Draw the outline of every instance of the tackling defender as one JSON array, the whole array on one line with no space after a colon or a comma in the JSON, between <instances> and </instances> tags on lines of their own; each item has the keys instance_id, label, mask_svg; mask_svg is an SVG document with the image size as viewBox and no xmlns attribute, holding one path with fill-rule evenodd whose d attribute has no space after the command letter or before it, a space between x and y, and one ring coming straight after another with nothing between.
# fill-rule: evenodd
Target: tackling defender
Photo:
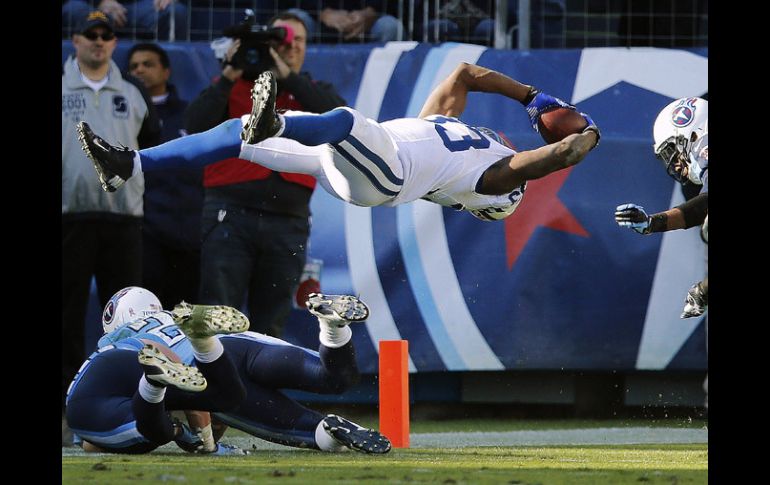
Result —
<instances>
[{"instance_id":1,"label":"tackling defender","mask_svg":"<svg viewBox=\"0 0 770 485\"><path fill-rule=\"evenodd\" d=\"M422 198L458 210L465 210L484 221L503 219L513 213L521 201L528 181L577 164L599 143L599 128L588 115L581 113L587 124L581 133L570 135L558 142L528 151L516 152L491 129L466 125L457 118L464 110L468 92L476 91L500 94L524 104L535 129L542 114L559 107L577 111L575 107L497 72L480 66L461 63L430 95L417 118L404 118L378 123L349 108L338 108L320 115L291 111L281 114L275 112L276 84L271 72L264 72L256 81L252 92L253 108L251 114L229 120L206 132L178 139L153 148L138 151L114 147L93 133L86 122L77 125L82 147L94 164L105 191L113 191L138 172L179 167L204 166L230 156L257 162L271 169L313 175L332 196L359 206L393 206Z\"/></svg>"},{"instance_id":2,"label":"tackling defender","mask_svg":"<svg viewBox=\"0 0 770 485\"><path fill-rule=\"evenodd\" d=\"M247 394L233 361L218 340L210 337L216 333L232 333L248 329L248 319L235 309L222 306L193 306L181 304L174 309L174 320L179 324L177 333L190 335L191 351L196 367L180 363L177 355L164 343L139 335L101 347L88 358L77 373L69 387L66 400L66 418L71 429L83 442L86 450L122 453L146 453L170 441L183 438L185 430L172 421L166 411L193 409L203 411L227 411L237 408Z\"/></svg>"},{"instance_id":3,"label":"tackling defender","mask_svg":"<svg viewBox=\"0 0 770 485\"><path fill-rule=\"evenodd\" d=\"M327 451L340 451L348 448L367 453L387 453L391 447L388 439L376 431L363 428L339 416L322 414L304 407L284 394L278 389L296 389L319 393L340 393L356 382L358 375L350 323L366 320L369 312L366 305L353 296L311 294L306 304L309 311L319 319L319 352L292 345L279 339L248 331L248 323L238 332L216 332L222 334L212 339L213 331L184 332L184 321L179 317L180 304L171 312L163 311L157 298L150 291L132 286L117 292L106 306L103 316L104 335L99 342L99 349L141 339L165 345L180 357L183 363L190 364L197 360L195 345L222 347L234 362L237 374L245 387L245 398L240 405L226 410L211 410L218 421L263 439L285 445ZM197 447L199 451L216 450L215 435L210 426L201 426L200 436L178 438L175 442L185 449Z\"/></svg>"}]
</instances>

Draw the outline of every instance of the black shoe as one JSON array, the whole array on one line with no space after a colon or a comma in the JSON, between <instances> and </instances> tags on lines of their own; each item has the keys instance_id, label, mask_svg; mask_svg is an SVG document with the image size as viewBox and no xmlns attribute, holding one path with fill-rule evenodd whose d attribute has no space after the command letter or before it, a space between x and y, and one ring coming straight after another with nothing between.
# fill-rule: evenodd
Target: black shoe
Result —
<instances>
[{"instance_id":1,"label":"black shoe","mask_svg":"<svg viewBox=\"0 0 770 485\"><path fill-rule=\"evenodd\" d=\"M276 134L282 125L275 110L277 87L275 77L271 71L265 71L256 79L251 94L251 98L253 104L250 117L244 126L241 133L241 139L248 144L256 144Z\"/></svg>"},{"instance_id":2,"label":"black shoe","mask_svg":"<svg viewBox=\"0 0 770 485\"><path fill-rule=\"evenodd\" d=\"M94 134L87 123L80 121L77 126L78 136L83 150L93 163L102 185L103 190L107 192L113 192L124 183L133 174L135 151L125 147L114 147L98 136Z\"/></svg>"},{"instance_id":3,"label":"black shoe","mask_svg":"<svg viewBox=\"0 0 770 485\"><path fill-rule=\"evenodd\" d=\"M341 444L353 450L366 453L383 454L391 451L391 444L387 437L375 430L363 428L350 421L336 415L330 414L322 421L324 429L331 437Z\"/></svg>"}]
</instances>

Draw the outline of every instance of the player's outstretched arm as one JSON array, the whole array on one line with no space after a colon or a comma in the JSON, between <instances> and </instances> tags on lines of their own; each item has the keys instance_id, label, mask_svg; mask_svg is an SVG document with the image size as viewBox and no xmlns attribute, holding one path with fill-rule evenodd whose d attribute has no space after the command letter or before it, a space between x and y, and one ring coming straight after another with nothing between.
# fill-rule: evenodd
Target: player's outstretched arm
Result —
<instances>
[{"instance_id":1,"label":"player's outstretched arm","mask_svg":"<svg viewBox=\"0 0 770 485\"><path fill-rule=\"evenodd\" d=\"M647 235L652 233L683 229L687 229L703 223L708 211L708 192L699 195L680 205L662 212L649 215L644 211L643 207L630 203L619 205L615 212L615 219L619 226L630 228L640 234Z\"/></svg>"},{"instance_id":2,"label":"player's outstretched arm","mask_svg":"<svg viewBox=\"0 0 770 485\"><path fill-rule=\"evenodd\" d=\"M444 80L432 91L422 108L419 117L423 118L430 115L438 114L446 116L457 117L462 113L465 107L468 92L486 92L504 95L525 105L535 96L536 90L531 86L523 84L505 75L493 70L476 65L463 62Z\"/></svg>"},{"instance_id":3,"label":"player's outstretched arm","mask_svg":"<svg viewBox=\"0 0 770 485\"><path fill-rule=\"evenodd\" d=\"M501 195L509 193L526 181L540 178L555 171L570 167L580 162L596 144L599 136L595 130L586 128L582 133L569 135L561 141L532 150L520 152L512 156L501 159L486 170L483 175L480 193L488 195Z\"/></svg>"}]
</instances>

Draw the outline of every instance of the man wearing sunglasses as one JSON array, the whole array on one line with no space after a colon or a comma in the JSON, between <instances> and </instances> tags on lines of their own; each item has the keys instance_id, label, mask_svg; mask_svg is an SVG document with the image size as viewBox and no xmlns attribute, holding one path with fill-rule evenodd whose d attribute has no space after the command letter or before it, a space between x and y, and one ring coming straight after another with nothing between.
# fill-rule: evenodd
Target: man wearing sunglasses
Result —
<instances>
[{"instance_id":1,"label":"man wearing sunglasses","mask_svg":"<svg viewBox=\"0 0 770 485\"><path fill-rule=\"evenodd\" d=\"M62 411L67 386L86 356L84 346L84 331L86 311L92 277L96 277L100 301L103 306L113 293L124 287L141 284L141 256L144 179L138 176L125 191L113 194L104 192L88 158L82 152L74 127L78 122L87 120L109 133L124 145L134 147L151 147L160 141L160 125L151 102L135 79L124 78L112 58L117 42L111 22L104 13L95 10L81 19L72 40L76 53L64 62L62 80Z\"/></svg>"}]
</instances>

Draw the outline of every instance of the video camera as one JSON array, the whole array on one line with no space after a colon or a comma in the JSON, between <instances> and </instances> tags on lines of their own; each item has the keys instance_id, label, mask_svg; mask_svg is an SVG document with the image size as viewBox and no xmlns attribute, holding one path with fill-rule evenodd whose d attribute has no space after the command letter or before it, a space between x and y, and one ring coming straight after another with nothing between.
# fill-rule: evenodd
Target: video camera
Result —
<instances>
[{"instance_id":1,"label":"video camera","mask_svg":"<svg viewBox=\"0 0 770 485\"><path fill-rule=\"evenodd\" d=\"M242 40L238 50L232 58L230 62L235 68L243 70L243 80L255 80L263 72L276 65L269 51L272 42L290 44L294 36L293 30L288 26L272 27L264 25L256 25L254 12L247 8L244 21L236 25L223 29L224 36Z\"/></svg>"}]
</instances>

